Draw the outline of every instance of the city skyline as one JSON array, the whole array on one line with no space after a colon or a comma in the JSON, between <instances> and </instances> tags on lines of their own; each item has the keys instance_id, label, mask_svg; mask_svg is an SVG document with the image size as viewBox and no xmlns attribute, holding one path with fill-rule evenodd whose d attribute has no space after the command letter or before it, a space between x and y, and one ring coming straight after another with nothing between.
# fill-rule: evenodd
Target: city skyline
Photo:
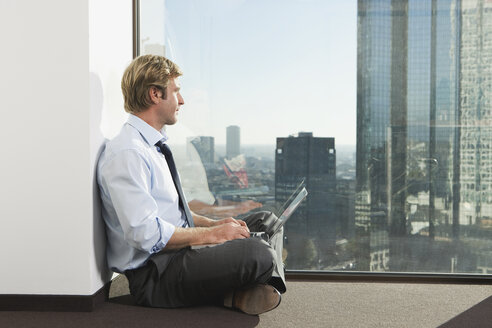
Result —
<instances>
[{"instance_id":1,"label":"city skyline","mask_svg":"<svg viewBox=\"0 0 492 328\"><path fill-rule=\"evenodd\" d=\"M206 134L199 134L184 127L184 125L176 124L172 126L166 126L165 129L172 144L178 146L186 146L189 138L206 136L213 137L215 141L215 146L220 148L224 147L224 153L225 155L226 139L226 130L227 126L223 126L221 135L224 137L218 137L214 135ZM241 139L241 146L251 147L255 146L264 147L269 147L274 151L276 144L276 138L281 137L295 137L299 135L299 133L310 132L316 137L335 137L328 133L322 134L317 134L310 130L294 130L290 133L285 135L276 135L271 142L253 143L245 142ZM356 144L345 144L337 142L337 148L340 148L343 152L347 152L351 151L355 152L356 148ZM243 137L241 125L238 125L241 130L241 138ZM216 140L223 140L221 142Z\"/></svg>"},{"instance_id":2,"label":"city skyline","mask_svg":"<svg viewBox=\"0 0 492 328\"><path fill-rule=\"evenodd\" d=\"M306 75L330 71L329 64L321 70L316 64L329 62L334 51L324 43L331 40L332 32L329 26L320 23L314 9L330 18L336 10L326 13L327 8L339 8L332 2L290 0L280 7L271 1L242 0L227 2L219 1L209 7L198 1L181 1L168 1L162 9L165 17L162 47L155 46L151 37L144 38L147 48L163 52L193 74L183 76L186 106L180 111L179 124L168 128L171 143L178 145L191 136L209 136L214 138L214 163L208 167L209 185L214 195L227 201L253 201L276 207L278 190L290 188L291 180L302 177L281 171L279 167L309 167L318 163L328 164L331 160L315 160L316 155L294 144L308 135L314 139L332 138L337 140L337 154L344 144L349 156L338 156L344 162L332 164L337 170L332 177L320 176L307 168L305 178L312 177L326 190L336 190L336 207L328 201L318 208L319 220L326 229L332 217L329 212L343 213L345 222L336 223L336 235L327 238L310 231L302 244L307 259L318 251L319 239L331 239L329 250L314 262L309 259L307 266L313 268L347 268L352 270L375 271L492 272L492 243L485 238L492 233L492 128L485 123L491 122L492 30L492 3L485 0L357 0L357 10L347 21L357 18L356 51L341 47L343 54L357 54L357 63L348 70L343 66L352 59L340 62L340 68L349 73L357 70L357 92L329 73L299 84L300 69ZM320 94L329 98L333 81L338 81L356 104L358 115L348 114L345 106L331 107L317 98ZM226 128L236 124L241 131L241 149L232 155L226 148ZM241 159L239 167L249 183L237 187L237 179L225 169L223 156ZM314 38L320 42L319 54L302 54L303 46ZM324 34L309 26L307 34L303 23L308 17ZM281 159L283 150L304 155ZM296 222L298 231L310 229L308 222ZM196 143L195 147L205 159L205 145ZM245 23L254 17L259 29ZM279 139L293 146L279 147ZM291 63L298 63L293 72L289 70ZM353 39L346 37L347 45L353 45ZM355 150L356 166L350 153ZM271 19L280 22L271 28ZM303 15L295 17L293 8ZM319 156L327 150L319 148ZM271 38L277 32L278 40ZM287 22L293 23L283 30Z\"/></svg>"}]
</instances>

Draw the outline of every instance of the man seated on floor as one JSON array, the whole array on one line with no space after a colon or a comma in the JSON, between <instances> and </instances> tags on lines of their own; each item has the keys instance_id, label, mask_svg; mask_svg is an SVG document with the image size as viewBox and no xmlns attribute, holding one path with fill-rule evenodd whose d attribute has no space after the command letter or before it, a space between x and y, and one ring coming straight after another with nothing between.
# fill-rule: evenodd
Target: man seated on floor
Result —
<instances>
[{"instance_id":1,"label":"man seated on floor","mask_svg":"<svg viewBox=\"0 0 492 328\"><path fill-rule=\"evenodd\" d=\"M108 239L107 252L108 264L113 271L123 273L127 276L131 292L137 303L146 306L171 308L204 304L220 304L238 309L249 314L258 314L274 309L280 302L280 294L286 291L281 255L282 234L278 234L268 242L260 238L250 237L250 231L265 231L271 224L272 216L254 214L242 221L230 217L219 220L213 220L191 212L184 197L172 154L167 144L168 137L163 130L163 126L176 124L179 110L184 103L178 79L182 74L178 66L162 56L145 55L135 59L125 71L121 82L125 110L130 113L128 120L116 137L107 143L98 163L97 175L103 206L103 213ZM213 247L191 248L195 246L217 244Z\"/></svg>"}]
</instances>

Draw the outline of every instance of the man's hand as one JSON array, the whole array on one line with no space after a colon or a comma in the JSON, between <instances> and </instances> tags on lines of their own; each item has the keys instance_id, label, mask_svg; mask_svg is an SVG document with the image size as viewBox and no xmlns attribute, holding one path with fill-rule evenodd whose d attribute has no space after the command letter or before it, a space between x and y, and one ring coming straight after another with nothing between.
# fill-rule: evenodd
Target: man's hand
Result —
<instances>
[{"instance_id":1,"label":"man's hand","mask_svg":"<svg viewBox=\"0 0 492 328\"><path fill-rule=\"evenodd\" d=\"M245 221L241 220L234 219L233 217L229 217L227 218L215 221L212 226L216 226L228 223L235 223L240 225L248 229L248 234L249 232L249 230Z\"/></svg>"},{"instance_id":2,"label":"man's hand","mask_svg":"<svg viewBox=\"0 0 492 328\"><path fill-rule=\"evenodd\" d=\"M215 244L222 243L230 240L239 239L250 238L250 233L244 221L238 220L232 218L228 218L220 221L230 220L227 222L222 222L213 226L209 228L211 236L211 242ZM244 225L238 223L243 221Z\"/></svg>"},{"instance_id":3,"label":"man's hand","mask_svg":"<svg viewBox=\"0 0 492 328\"><path fill-rule=\"evenodd\" d=\"M174 234L172 236L166 245L165 249L178 249L189 246L213 244L217 244L236 239L249 238L250 232L247 226L246 222L229 217L221 220L214 220L192 213L195 223L195 228L186 228L176 227Z\"/></svg>"},{"instance_id":4,"label":"man's hand","mask_svg":"<svg viewBox=\"0 0 492 328\"><path fill-rule=\"evenodd\" d=\"M210 219L201 215L197 215L196 213L192 212L193 217L195 224L196 227L214 227L220 225L222 225L228 223L234 223L242 226L248 229L249 234L249 230L246 223L242 220L237 220L232 217L228 217L224 219L216 220Z\"/></svg>"}]
</instances>

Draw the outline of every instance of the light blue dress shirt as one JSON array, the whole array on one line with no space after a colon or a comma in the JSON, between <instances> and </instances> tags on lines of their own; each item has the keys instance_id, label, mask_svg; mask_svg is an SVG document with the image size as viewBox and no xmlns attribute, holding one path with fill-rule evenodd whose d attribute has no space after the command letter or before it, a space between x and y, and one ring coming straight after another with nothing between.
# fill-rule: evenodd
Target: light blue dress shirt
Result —
<instances>
[{"instance_id":1,"label":"light blue dress shirt","mask_svg":"<svg viewBox=\"0 0 492 328\"><path fill-rule=\"evenodd\" d=\"M152 254L156 253L163 249L175 231L175 227L185 226L186 222L185 213L179 208L179 197L166 161L163 155L155 144L159 140L167 141L167 135L158 131L136 116L130 115L128 120L115 138L108 142L99 160L97 168L97 179L101 193L103 218L105 222L108 240L107 249L107 257L110 268L116 272L122 272L142 266Z\"/></svg>"}]
</instances>

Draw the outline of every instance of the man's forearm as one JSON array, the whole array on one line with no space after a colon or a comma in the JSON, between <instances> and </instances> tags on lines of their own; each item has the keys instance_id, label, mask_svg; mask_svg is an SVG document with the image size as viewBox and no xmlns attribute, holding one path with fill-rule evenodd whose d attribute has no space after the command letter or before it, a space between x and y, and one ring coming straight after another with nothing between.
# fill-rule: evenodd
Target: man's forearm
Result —
<instances>
[{"instance_id":1,"label":"man's forearm","mask_svg":"<svg viewBox=\"0 0 492 328\"><path fill-rule=\"evenodd\" d=\"M220 224L208 227L200 227L186 228L176 227L173 234L167 243L165 249L178 249L190 246L213 244L223 243L230 240L249 237L249 229L245 226L232 219L232 221L224 222Z\"/></svg>"},{"instance_id":2,"label":"man's forearm","mask_svg":"<svg viewBox=\"0 0 492 328\"><path fill-rule=\"evenodd\" d=\"M175 231L167 243L164 249L178 249L190 246L209 244L213 243L210 229L205 227L185 228L176 227Z\"/></svg>"}]
</instances>

